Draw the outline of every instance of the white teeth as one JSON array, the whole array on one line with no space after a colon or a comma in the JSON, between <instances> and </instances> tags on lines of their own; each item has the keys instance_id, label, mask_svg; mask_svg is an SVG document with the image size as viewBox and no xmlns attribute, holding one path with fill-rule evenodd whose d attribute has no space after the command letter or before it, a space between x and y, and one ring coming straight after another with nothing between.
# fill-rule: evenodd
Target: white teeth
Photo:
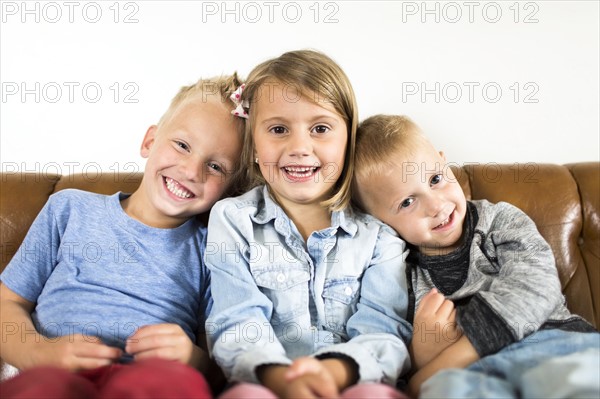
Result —
<instances>
[{"instance_id":1,"label":"white teeth","mask_svg":"<svg viewBox=\"0 0 600 399\"><path fill-rule=\"evenodd\" d=\"M190 192L181 186L174 180L171 178L165 178L166 185L168 190L173 194L178 197L184 199L192 197L194 194Z\"/></svg>"},{"instance_id":2,"label":"white teeth","mask_svg":"<svg viewBox=\"0 0 600 399\"><path fill-rule=\"evenodd\" d=\"M448 218L438 225L437 228L442 227L449 223L450 219L450 217L448 217Z\"/></svg>"},{"instance_id":3,"label":"white teeth","mask_svg":"<svg viewBox=\"0 0 600 399\"><path fill-rule=\"evenodd\" d=\"M313 173L316 171L317 167L312 167L292 166L288 166L283 169L289 174L294 177L304 177Z\"/></svg>"}]
</instances>

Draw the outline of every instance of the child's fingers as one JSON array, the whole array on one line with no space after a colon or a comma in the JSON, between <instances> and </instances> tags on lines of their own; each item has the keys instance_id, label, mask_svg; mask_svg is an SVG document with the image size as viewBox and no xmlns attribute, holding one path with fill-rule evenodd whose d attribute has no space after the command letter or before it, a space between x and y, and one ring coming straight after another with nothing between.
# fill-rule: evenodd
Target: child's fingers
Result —
<instances>
[{"instance_id":1,"label":"child's fingers","mask_svg":"<svg viewBox=\"0 0 600 399\"><path fill-rule=\"evenodd\" d=\"M109 346L103 343L100 338L94 336L79 334L74 334L69 336L64 336L60 338L61 345L70 353L74 356L80 357L113 359L118 358L122 355L122 350L118 348Z\"/></svg>"},{"instance_id":2,"label":"child's fingers","mask_svg":"<svg viewBox=\"0 0 600 399\"><path fill-rule=\"evenodd\" d=\"M151 336L156 335L166 335L171 334L184 333L181 327L178 325L170 323L161 323L163 324L147 325L143 326L139 328L130 336L128 340L132 340L141 339Z\"/></svg>"},{"instance_id":3,"label":"child's fingers","mask_svg":"<svg viewBox=\"0 0 600 399\"><path fill-rule=\"evenodd\" d=\"M114 361L110 359L104 358L87 358L77 358L74 364L73 370L85 370L94 369L112 364Z\"/></svg>"},{"instance_id":4,"label":"child's fingers","mask_svg":"<svg viewBox=\"0 0 600 399\"><path fill-rule=\"evenodd\" d=\"M331 376L328 372L317 374L312 373L304 375L290 382L286 398L339 398L339 393L337 387Z\"/></svg>"},{"instance_id":5,"label":"child's fingers","mask_svg":"<svg viewBox=\"0 0 600 399\"><path fill-rule=\"evenodd\" d=\"M439 307L441 306L445 299L445 297L441 294L434 288L427 294L423 298L420 302L418 309L417 308L417 313L426 314L431 314L436 313Z\"/></svg>"},{"instance_id":6,"label":"child's fingers","mask_svg":"<svg viewBox=\"0 0 600 399\"><path fill-rule=\"evenodd\" d=\"M84 369L89 369L96 368L111 364L119 359L123 353L121 349L107 346L99 343L83 342L79 341L71 344L62 355L57 354L59 365L73 371Z\"/></svg>"},{"instance_id":7,"label":"child's fingers","mask_svg":"<svg viewBox=\"0 0 600 399\"><path fill-rule=\"evenodd\" d=\"M190 338L180 329L174 329L175 333L167 333L173 330L169 327L165 329L162 328L150 329L157 334L147 334L147 331L139 335L142 338L128 339L125 349L128 354L134 355L135 359L139 360L154 357L170 360L177 360L183 363L189 363L194 351L194 345Z\"/></svg>"},{"instance_id":8,"label":"child's fingers","mask_svg":"<svg viewBox=\"0 0 600 399\"><path fill-rule=\"evenodd\" d=\"M290 365L286 371L285 376L286 380L289 381L296 378L308 373L318 373L322 371L323 367L319 360L309 357L303 357L297 359Z\"/></svg>"},{"instance_id":9,"label":"child's fingers","mask_svg":"<svg viewBox=\"0 0 600 399\"><path fill-rule=\"evenodd\" d=\"M436 288L432 288L430 291L425 294L421 300L421 303L426 302L431 298L436 296L438 294L438 290Z\"/></svg>"},{"instance_id":10,"label":"child's fingers","mask_svg":"<svg viewBox=\"0 0 600 399\"><path fill-rule=\"evenodd\" d=\"M453 309L449 316L448 317L448 321L454 323L456 322L456 315L457 311L456 308L453 308Z\"/></svg>"},{"instance_id":11,"label":"child's fingers","mask_svg":"<svg viewBox=\"0 0 600 399\"><path fill-rule=\"evenodd\" d=\"M146 335L142 337L128 338L125 349L127 353L133 354L158 348L167 347L177 347L185 345L189 341L191 345L191 342L187 335L175 334L160 334Z\"/></svg>"},{"instance_id":12,"label":"child's fingers","mask_svg":"<svg viewBox=\"0 0 600 399\"><path fill-rule=\"evenodd\" d=\"M108 359L117 359L121 357L123 353L121 349L113 347L108 346L103 344L97 343L81 342L83 343L77 343L73 351L73 354L78 357L85 358Z\"/></svg>"},{"instance_id":13,"label":"child's fingers","mask_svg":"<svg viewBox=\"0 0 600 399\"><path fill-rule=\"evenodd\" d=\"M316 394L312 390L310 386L299 379L292 381L287 387L285 394L280 399L294 399L298 398L307 399L317 399Z\"/></svg>"},{"instance_id":14,"label":"child's fingers","mask_svg":"<svg viewBox=\"0 0 600 399\"><path fill-rule=\"evenodd\" d=\"M135 360L137 361L145 359L154 358L159 358L167 360L180 360L180 354L177 349L178 348L172 347L157 347L135 353Z\"/></svg>"},{"instance_id":15,"label":"child's fingers","mask_svg":"<svg viewBox=\"0 0 600 399\"><path fill-rule=\"evenodd\" d=\"M337 387L333 378L327 371L323 373L310 375L307 379L307 385L310 387L311 391L315 393L317 397L322 398L335 398L339 397L339 393Z\"/></svg>"},{"instance_id":16,"label":"child's fingers","mask_svg":"<svg viewBox=\"0 0 600 399\"><path fill-rule=\"evenodd\" d=\"M166 346L179 346L188 344L192 345L191 340L179 325L164 323L166 324L147 325L140 328L126 340L126 353L134 354L143 351Z\"/></svg>"},{"instance_id":17,"label":"child's fingers","mask_svg":"<svg viewBox=\"0 0 600 399\"><path fill-rule=\"evenodd\" d=\"M439 316L443 317L450 318L450 316L454 310L455 309L454 304L451 300L444 300L442 304L439 307L436 313Z\"/></svg>"},{"instance_id":18,"label":"child's fingers","mask_svg":"<svg viewBox=\"0 0 600 399\"><path fill-rule=\"evenodd\" d=\"M157 357L162 359L178 361L185 364L189 364L193 356L194 346L191 342L192 341L184 342L178 339L174 341L170 341L165 345L154 345L146 347L138 347L131 351L126 351L133 355L136 361L137 361L149 358L155 358Z\"/></svg>"}]
</instances>

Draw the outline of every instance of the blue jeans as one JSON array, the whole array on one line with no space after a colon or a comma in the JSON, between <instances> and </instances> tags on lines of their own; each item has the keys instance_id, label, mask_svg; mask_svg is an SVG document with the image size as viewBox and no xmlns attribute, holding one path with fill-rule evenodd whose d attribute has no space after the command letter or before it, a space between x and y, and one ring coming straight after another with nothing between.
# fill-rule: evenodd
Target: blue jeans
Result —
<instances>
[{"instance_id":1,"label":"blue jeans","mask_svg":"<svg viewBox=\"0 0 600 399\"><path fill-rule=\"evenodd\" d=\"M511 345L496 353L483 358L464 369L448 369L438 372L422 385L420 398L471 398L476 399L495 398L600 398L600 334L571 332L559 330L541 330Z\"/></svg>"}]
</instances>

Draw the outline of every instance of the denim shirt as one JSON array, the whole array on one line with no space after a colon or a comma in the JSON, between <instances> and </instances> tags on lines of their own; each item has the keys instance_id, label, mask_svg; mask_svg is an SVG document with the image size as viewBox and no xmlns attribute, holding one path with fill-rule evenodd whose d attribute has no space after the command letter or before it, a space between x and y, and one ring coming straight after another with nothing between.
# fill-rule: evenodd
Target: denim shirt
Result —
<instances>
[{"instance_id":1,"label":"denim shirt","mask_svg":"<svg viewBox=\"0 0 600 399\"><path fill-rule=\"evenodd\" d=\"M356 213L350 209L331 213L331 227L311 233L306 243L292 221L271 198L265 185L260 186L239 197L220 200L212 209L209 222L205 262L211 273L211 287L214 303L206 325L210 352L229 379L235 381L258 382L255 371L258 366L270 364L289 365L296 357L312 355L321 358L345 356L355 360L359 373L359 382L383 382L394 384L398 376L411 368L407 348L413 328L406 320L408 301L405 259L407 254L405 244L392 229L370 216Z\"/></svg>"}]
</instances>

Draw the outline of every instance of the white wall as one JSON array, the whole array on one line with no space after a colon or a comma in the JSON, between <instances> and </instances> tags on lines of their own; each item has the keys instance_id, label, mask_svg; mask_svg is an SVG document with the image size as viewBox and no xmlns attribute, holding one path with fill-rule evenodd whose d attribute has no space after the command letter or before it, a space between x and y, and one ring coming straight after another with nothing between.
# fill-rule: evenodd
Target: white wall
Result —
<instances>
[{"instance_id":1,"label":"white wall","mask_svg":"<svg viewBox=\"0 0 600 399\"><path fill-rule=\"evenodd\" d=\"M412 117L453 162L550 162L599 161L599 3L595 1L459 1L455 2L359 1L258 1L254 2L190 1L110 1L1 1L0 78L2 85L0 117L0 161L4 172L23 170L51 173L144 170L138 148L147 127L156 122L179 87L200 78L238 70L244 77L257 63L291 49L312 48L326 52L344 68L356 88L361 118L377 113L403 113Z\"/></svg>"}]
</instances>

